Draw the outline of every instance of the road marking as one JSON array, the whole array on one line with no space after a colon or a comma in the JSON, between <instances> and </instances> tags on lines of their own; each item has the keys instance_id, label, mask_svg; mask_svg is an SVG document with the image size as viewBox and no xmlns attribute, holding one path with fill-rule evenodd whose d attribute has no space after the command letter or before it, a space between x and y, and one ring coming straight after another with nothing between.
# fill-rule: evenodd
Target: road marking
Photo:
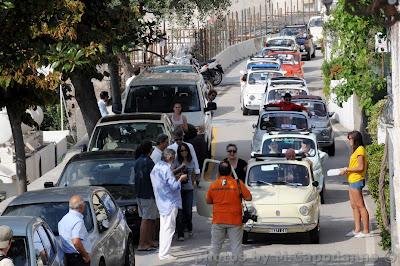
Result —
<instances>
[{"instance_id":1,"label":"road marking","mask_svg":"<svg viewBox=\"0 0 400 266\"><path fill-rule=\"evenodd\" d=\"M212 134L211 151L211 158L215 159L216 157L216 150L217 142L216 138L217 134L217 129L216 127L212 127Z\"/></svg>"}]
</instances>

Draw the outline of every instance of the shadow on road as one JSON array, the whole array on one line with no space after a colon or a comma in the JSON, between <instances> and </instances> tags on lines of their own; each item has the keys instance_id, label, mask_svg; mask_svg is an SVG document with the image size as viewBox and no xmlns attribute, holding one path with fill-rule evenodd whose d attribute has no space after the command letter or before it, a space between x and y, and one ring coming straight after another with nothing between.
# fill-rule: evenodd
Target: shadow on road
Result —
<instances>
[{"instance_id":1,"label":"shadow on road","mask_svg":"<svg viewBox=\"0 0 400 266\"><path fill-rule=\"evenodd\" d=\"M215 114L214 112L214 117L218 117L231 112L235 110L236 109L232 106L221 106L220 108L219 106L217 110Z\"/></svg>"}]
</instances>

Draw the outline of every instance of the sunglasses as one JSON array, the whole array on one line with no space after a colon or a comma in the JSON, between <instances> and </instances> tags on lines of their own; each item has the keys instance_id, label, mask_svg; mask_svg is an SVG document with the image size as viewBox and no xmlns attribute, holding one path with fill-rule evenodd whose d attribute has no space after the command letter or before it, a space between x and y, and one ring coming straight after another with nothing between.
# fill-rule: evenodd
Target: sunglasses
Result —
<instances>
[{"instance_id":1,"label":"sunglasses","mask_svg":"<svg viewBox=\"0 0 400 266\"><path fill-rule=\"evenodd\" d=\"M227 150L228 153L236 153L238 151L236 150Z\"/></svg>"}]
</instances>

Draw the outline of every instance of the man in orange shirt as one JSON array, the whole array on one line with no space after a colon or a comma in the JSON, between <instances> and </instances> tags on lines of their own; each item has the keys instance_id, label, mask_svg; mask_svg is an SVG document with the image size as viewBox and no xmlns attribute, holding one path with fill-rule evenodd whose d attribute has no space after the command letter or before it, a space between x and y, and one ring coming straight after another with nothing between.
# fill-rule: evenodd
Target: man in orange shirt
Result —
<instances>
[{"instance_id":1,"label":"man in orange shirt","mask_svg":"<svg viewBox=\"0 0 400 266\"><path fill-rule=\"evenodd\" d=\"M240 184L240 190L238 184L237 180L232 177L232 172L230 163L227 161L222 161L219 166L219 178L211 184L206 196L206 200L208 204L213 204L213 217L211 233L211 247L209 261L208 265L218 265L219 256L226 234L228 234L231 244L232 259L236 265L242 265L242 256L243 258L242 243L243 232L242 223L242 207L240 195L240 191L244 200L249 201L253 200L250 192L243 182L239 180Z\"/></svg>"}]
</instances>

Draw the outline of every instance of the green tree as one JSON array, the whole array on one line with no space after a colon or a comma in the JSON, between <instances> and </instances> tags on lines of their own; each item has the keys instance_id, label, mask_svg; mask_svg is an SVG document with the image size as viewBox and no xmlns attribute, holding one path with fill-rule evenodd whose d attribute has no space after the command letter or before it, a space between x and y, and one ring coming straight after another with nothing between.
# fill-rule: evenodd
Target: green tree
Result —
<instances>
[{"instance_id":1,"label":"green tree","mask_svg":"<svg viewBox=\"0 0 400 266\"><path fill-rule=\"evenodd\" d=\"M53 89L55 89L60 81L60 74L56 72L51 72L46 75L39 69L46 64L45 56L48 52L48 45L57 40L72 39L76 36L75 27L80 18L82 7L71 1L62 1L28 0L22 1L10 0L0 2L0 17L2 32L2 38L0 38L0 108L6 107L12 130L16 157L17 193L23 193L26 189L26 173L25 148L21 126L22 122L32 124L32 120L26 112L28 108L48 102L54 95Z\"/></svg>"}]
</instances>

